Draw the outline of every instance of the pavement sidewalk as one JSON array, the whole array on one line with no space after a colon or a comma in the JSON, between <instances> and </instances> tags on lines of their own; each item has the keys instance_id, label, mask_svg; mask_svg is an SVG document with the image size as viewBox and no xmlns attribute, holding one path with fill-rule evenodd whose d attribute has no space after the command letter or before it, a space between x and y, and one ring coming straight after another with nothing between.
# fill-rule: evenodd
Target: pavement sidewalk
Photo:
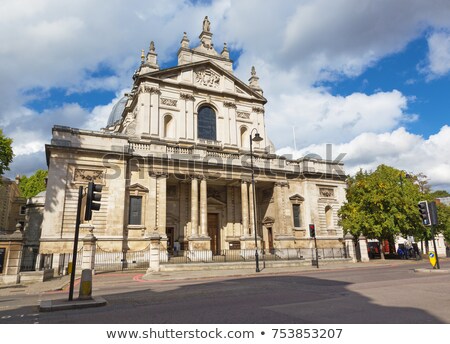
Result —
<instances>
[{"instance_id":1,"label":"pavement sidewalk","mask_svg":"<svg viewBox=\"0 0 450 344\"><path fill-rule=\"evenodd\" d=\"M263 264L260 265L261 272L256 272L255 265L249 265L248 267L236 269L225 269L209 264L208 269L198 270L163 271L154 273L147 274L145 270L141 270L118 272L124 276L130 275L130 279L137 275L141 279L150 282L193 280L214 278L247 277L252 277L305 272L317 272L344 269L367 268L382 266L415 265L423 263L424 268L430 268L429 263L425 260L418 261L414 260L372 260L365 263L354 263L350 261L330 262L325 262L319 261L319 268L309 265L287 266L283 267L277 266L264 268ZM33 295L54 291L62 290L68 287L70 280L70 275L56 277L46 282L39 282L17 285L0 286L0 297L10 295L24 293L24 294ZM108 273L99 273L93 278L107 278L113 274ZM441 269L443 264L446 265L450 260L445 258L441 260ZM113 273L117 276L117 272Z\"/></svg>"}]
</instances>

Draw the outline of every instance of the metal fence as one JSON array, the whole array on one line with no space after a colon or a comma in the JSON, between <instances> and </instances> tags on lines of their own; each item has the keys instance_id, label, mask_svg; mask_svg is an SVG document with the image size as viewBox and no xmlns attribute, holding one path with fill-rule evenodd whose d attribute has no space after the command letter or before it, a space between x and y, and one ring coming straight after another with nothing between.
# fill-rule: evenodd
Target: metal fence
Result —
<instances>
[{"instance_id":1,"label":"metal fence","mask_svg":"<svg viewBox=\"0 0 450 344\"><path fill-rule=\"evenodd\" d=\"M61 253L59 256L59 264L57 268L58 270L58 274L65 274L68 272L68 268L69 264L73 261L73 254L71 253ZM77 269L81 269L82 263L83 254L83 250L82 248L78 250L77 254L77 258L76 265Z\"/></svg>"},{"instance_id":2,"label":"metal fence","mask_svg":"<svg viewBox=\"0 0 450 344\"><path fill-rule=\"evenodd\" d=\"M36 269L36 264L39 252L38 253L39 249L38 247L29 246L25 246L23 250L22 255L20 271L23 272L35 271Z\"/></svg>"},{"instance_id":3,"label":"metal fence","mask_svg":"<svg viewBox=\"0 0 450 344\"><path fill-rule=\"evenodd\" d=\"M242 262L255 260L255 249L241 249L239 250L222 250L216 254L212 254L211 251L180 251L175 255L170 255L167 261L161 261L161 264L180 264L197 263ZM259 259L265 261L300 260L309 260L316 259L316 252L314 248L309 249L284 249L262 250L258 250ZM345 248L321 248L317 250L319 259L340 259L348 257Z\"/></svg>"},{"instance_id":4,"label":"metal fence","mask_svg":"<svg viewBox=\"0 0 450 344\"><path fill-rule=\"evenodd\" d=\"M97 247L95 256L95 260L94 269L97 271L119 271L135 269L145 269L149 267L150 253L149 248L139 251L112 252L104 251L101 248Z\"/></svg>"}]
</instances>

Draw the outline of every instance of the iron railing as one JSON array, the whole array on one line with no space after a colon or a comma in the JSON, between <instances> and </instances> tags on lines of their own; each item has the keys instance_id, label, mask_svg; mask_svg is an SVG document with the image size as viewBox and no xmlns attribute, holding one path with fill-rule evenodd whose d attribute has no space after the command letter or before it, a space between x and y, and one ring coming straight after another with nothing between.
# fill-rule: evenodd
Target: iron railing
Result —
<instances>
[{"instance_id":1,"label":"iron railing","mask_svg":"<svg viewBox=\"0 0 450 344\"><path fill-rule=\"evenodd\" d=\"M104 251L97 246L95 257L94 269L97 271L119 271L137 269L145 269L149 267L150 253L149 248L139 251L112 252Z\"/></svg>"},{"instance_id":2,"label":"iron railing","mask_svg":"<svg viewBox=\"0 0 450 344\"><path fill-rule=\"evenodd\" d=\"M177 264L200 263L211 263L242 262L255 260L255 249L240 249L238 250L221 250L215 254L210 251L180 251L175 255L169 255L168 260L166 261L161 261L161 264ZM316 252L314 248L309 248L307 249L283 249L261 250L257 251L261 260L270 261L293 260L309 260L316 259ZM319 248L317 251L319 259L338 259L347 258L348 256L345 248Z\"/></svg>"}]
</instances>

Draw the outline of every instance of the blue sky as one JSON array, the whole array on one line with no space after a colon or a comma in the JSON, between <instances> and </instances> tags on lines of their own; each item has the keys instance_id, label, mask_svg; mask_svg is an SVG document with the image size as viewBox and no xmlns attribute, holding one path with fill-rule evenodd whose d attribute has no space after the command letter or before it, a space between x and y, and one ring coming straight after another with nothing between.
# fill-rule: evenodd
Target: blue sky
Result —
<instances>
[{"instance_id":1,"label":"blue sky","mask_svg":"<svg viewBox=\"0 0 450 344\"><path fill-rule=\"evenodd\" d=\"M414 173L425 172L434 188L450 189L450 44L450 2L441 0L378 0L285 0L282 4L249 0L189 1L185 0L159 1L61 1L3 0L0 6L0 37L3 43L0 49L0 126L6 135L13 138L16 157L7 176L32 173L36 168L46 168L44 146L50 142L52 126L56 124L95 130L104 126L113 105L132 85L132 75L140 61L141 48L147 50L151 40L155 41L159 65L163 68L175 65L177 52L183 32L187 32L192 47L197 45L204 15L209 15L215 48L220 51L224 42L228 44L237 77L246 82L254 65L266 98L266 129L279 153L299 157L312 152L324 156L325 144L332 143L334 156L344 152L346 172L353 173L360 168L371 170L383 163Z\"/></svg>"}]
</instances>

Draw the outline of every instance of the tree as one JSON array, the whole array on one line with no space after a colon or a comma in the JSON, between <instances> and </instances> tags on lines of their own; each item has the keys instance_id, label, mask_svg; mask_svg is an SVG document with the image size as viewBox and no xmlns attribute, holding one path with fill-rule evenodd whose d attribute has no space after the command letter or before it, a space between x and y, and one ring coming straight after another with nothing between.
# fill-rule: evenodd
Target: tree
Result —
<instances>
[{"instance_id":1,"label":"tree","mask_svg":"<svg viewBox=\"0 0 450 344\"><path fill-rule=\"evenodd\" d=\"M20 177L19 187L22 197L26 198L30 198L35 196L42 191L46 190L46 179L48 175L48 171L39 169L33 175L29 177L23 176Z\"/></svg>"},{"instance_id":2,"label":"tree","mask_svg":"<svg viewBox=\"0 0 450 344\"><path fill-rule=\"evenodd\" d=\"M448 206L444 204L437 204L438 218L438 223L439 223L436 227L436 232L441 233L443 234L447 243L449 243L450 241L450 206Z\"/></svg>"},{"instance_id":3,"label":"tree","mask_svg":"<svg viewBox=\"0 0 450 344\"><path fill-rule=\"evenodd\" d=\"M4 172L9 170L9 165L11 162L14 156L12 148L12 139L7 137L3 135L3 132L1 128L0 130L0 175L1 177L4 173Z\"/></svg>"},{"instance_id":4,"label":"tree","mask_svg":"<svg viewBox=\"0 0 450 344\"><path fill-rule=\"evenodd\" d=\"M362 234L369 238L377 239L381 242L385 239L393 242L396 235L408 236L406 235L422 236L424 229L419 216L417 205L422 196L420 191L424 186L417 183L417 176L411 176L400 170L384 165L379 165L375 171L371 173L360 171L354 176L347 179L347 201L339 211L340 223L345 231L357 236Z\"/></svg>"},{"instance_id":5,"label":"tree","mask_svg":"<svg viewBox=\"0 0 450 344\"><path fill-rule=\"evenodd\" d=\"M450 193L445 190L438 190L431 192L431 194L430 194L433 199L440 198L450 197Z\"/></svg>"}]
</instances>

